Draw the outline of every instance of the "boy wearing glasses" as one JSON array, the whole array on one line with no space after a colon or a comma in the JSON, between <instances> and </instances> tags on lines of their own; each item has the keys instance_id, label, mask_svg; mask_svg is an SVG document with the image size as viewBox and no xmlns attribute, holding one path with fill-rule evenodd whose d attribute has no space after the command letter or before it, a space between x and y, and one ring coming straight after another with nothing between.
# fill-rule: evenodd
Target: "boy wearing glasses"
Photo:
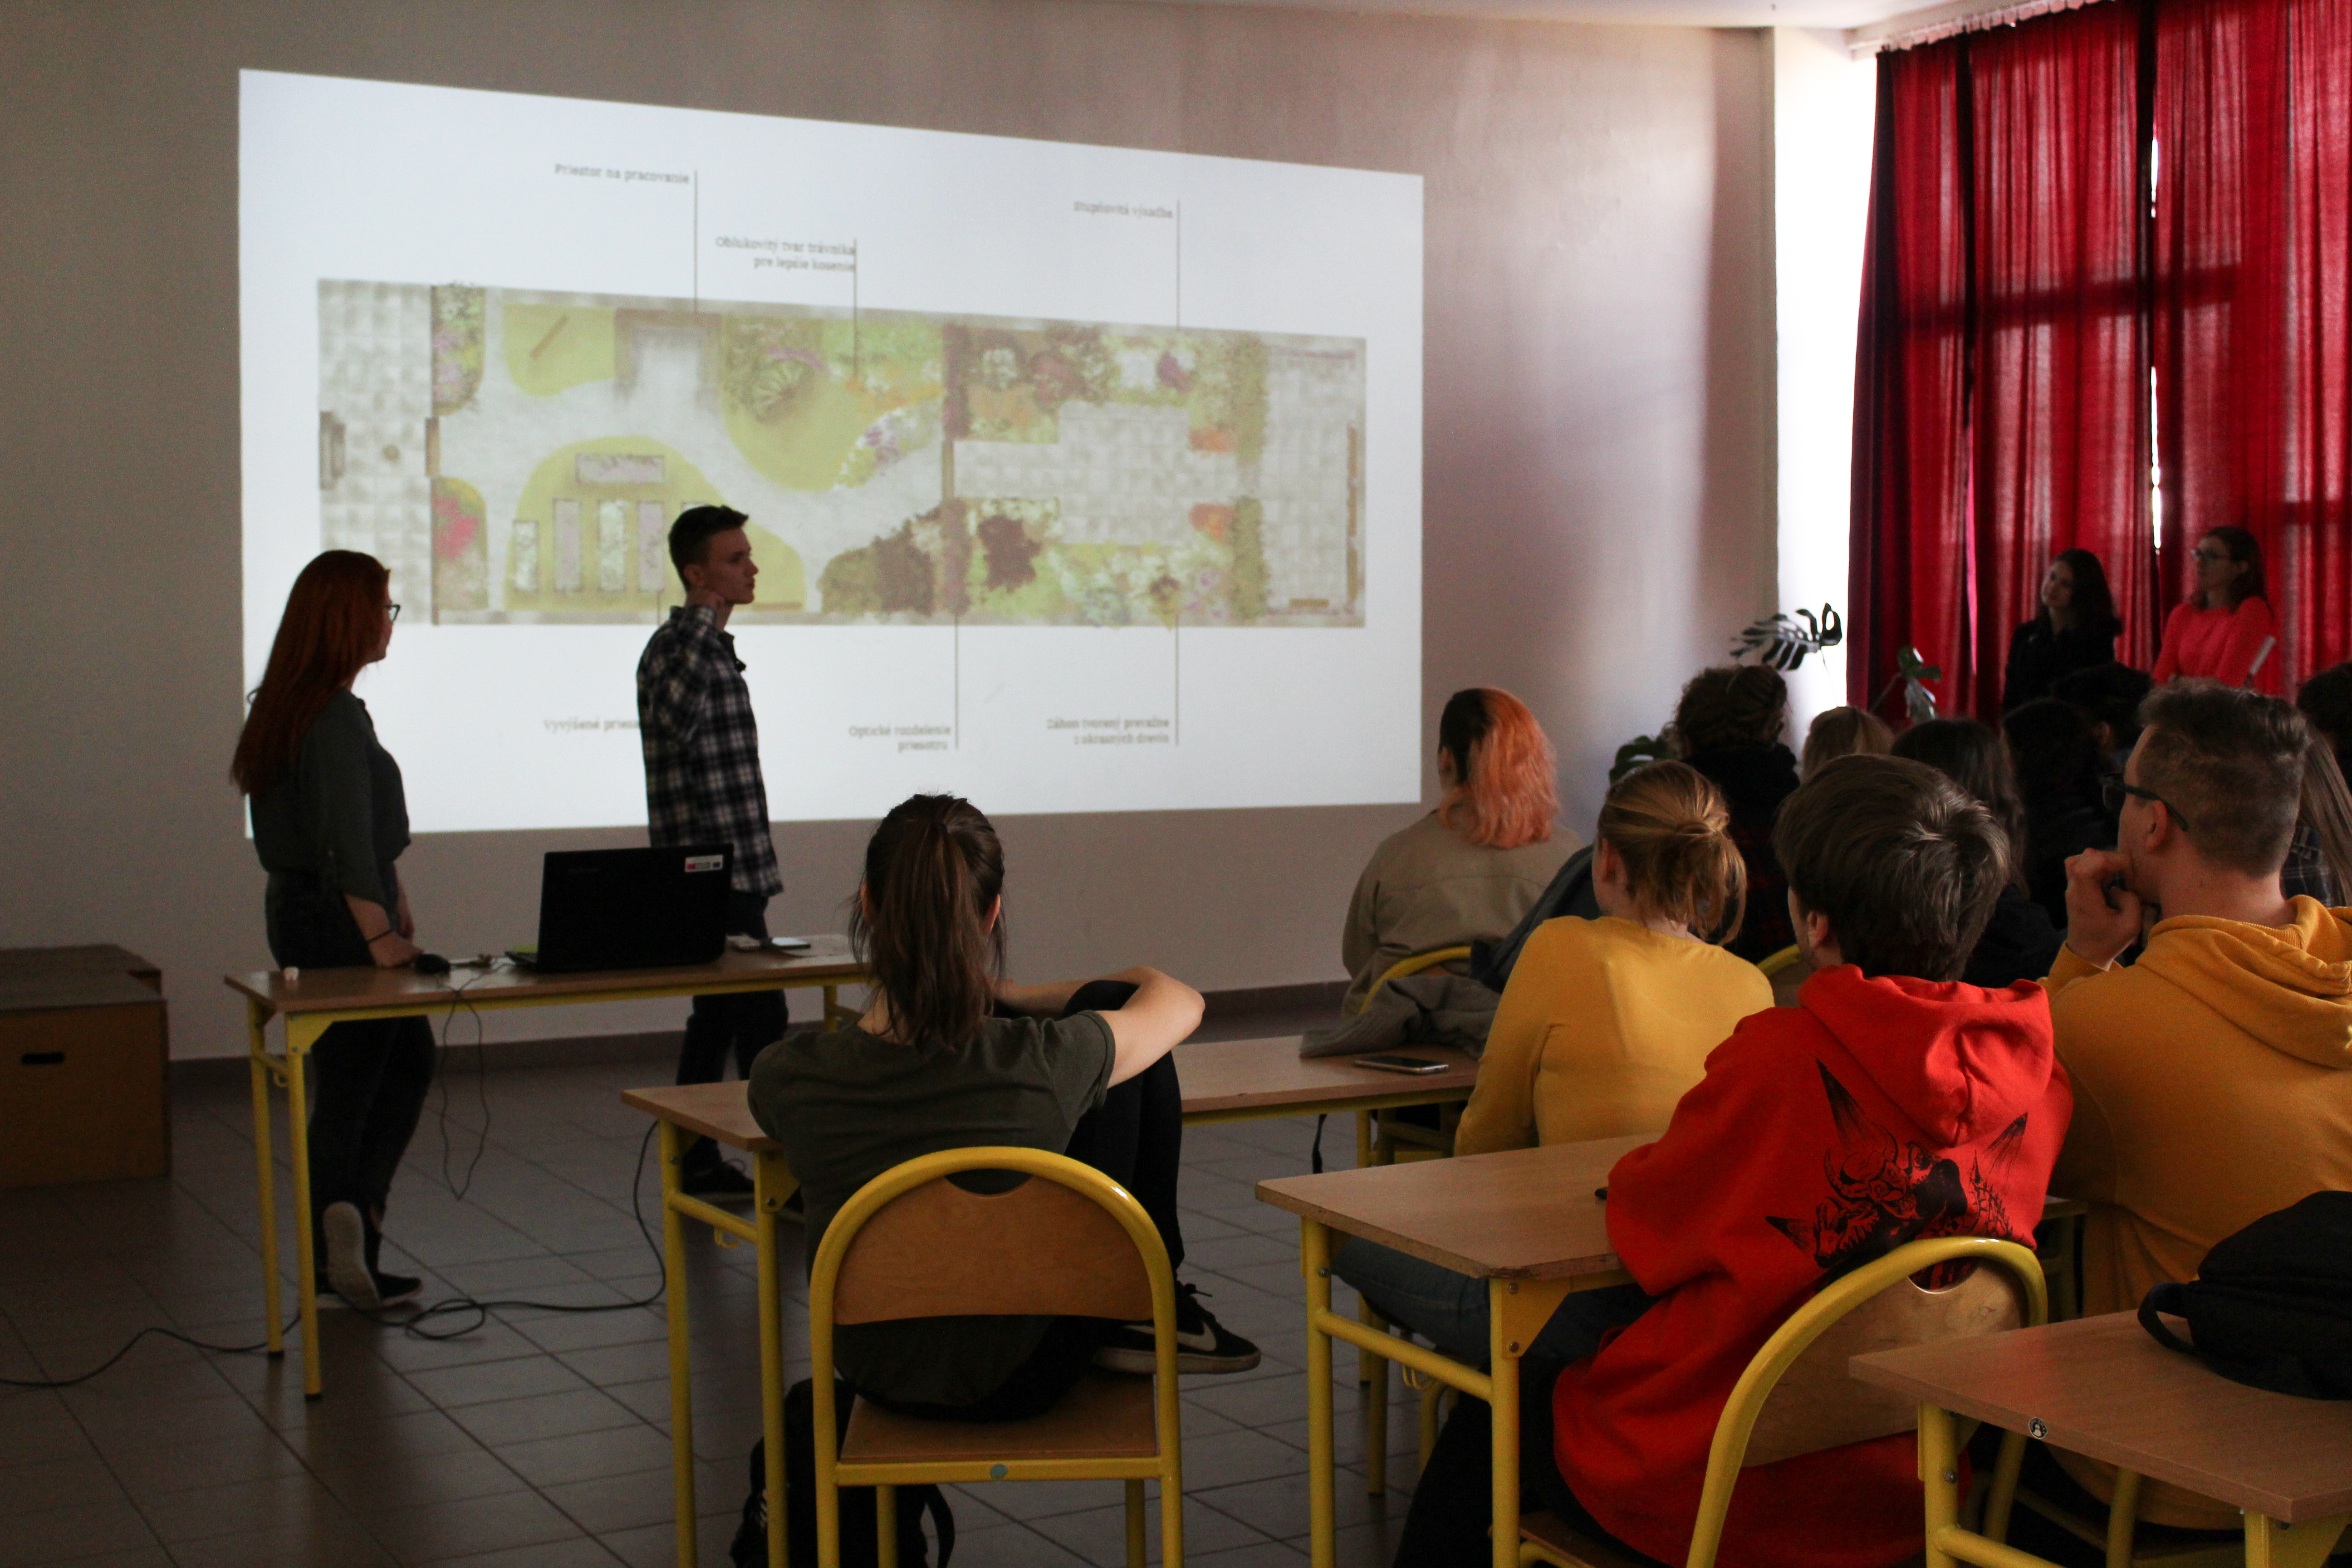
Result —
<instances>
[{"instance_id":1,"label":"boy wearing glasses","mask_svg":"<svg viewBox=\"0 0 2352 1568\"><path fill-rule=\"evenodd\" d=\"M2084 1311L2095 1314L2136 1309L2152 1284L2192 1279L2214 1242L2316 1190L2352 1187L2352 912L2283 894L2279 876L2295 826L2311 731L2287 702L2210 681L2184 681L2157 689L2142 709L2143 733L2112 796L2121 809L2116 849L2088 851L2068 861L2068 939L2048 980L2059 1055L2074 1080L2075 1111L2052 1188L2092 1204L2084 1241ZM2238 1529L2235 1512L2150 1480L2140 1496L2141 1520L2191 1528ZM2066 1469L2104 1499L2112 1489L2090 1462L2063 1454ZM2111 967L2150 921L2144 955L2129 968Z\"/></svg>"}]
</instances>

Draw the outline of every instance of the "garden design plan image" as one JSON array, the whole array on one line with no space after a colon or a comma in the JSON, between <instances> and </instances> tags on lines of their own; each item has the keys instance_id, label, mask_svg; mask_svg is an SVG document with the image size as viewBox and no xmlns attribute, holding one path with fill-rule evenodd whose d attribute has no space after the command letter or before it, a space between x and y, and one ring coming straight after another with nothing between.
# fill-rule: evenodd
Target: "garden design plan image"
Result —
<instances>
[{"instance_id":1,"label":"garden design plan image","mask_svg":"<svg viewBox=\"0 0 2352 1568\"><path fill-rule=\"evenodd\" d=\"M394 597L437 624L650 623L684 597L665 545L669 523L683 508L718 502L750 514L760 597L736 618L773 623L1362 626L1364 349L1362 340L328 279L319 284L321 545L375 553L394 570Z\"/></svg>"}]
</instances>

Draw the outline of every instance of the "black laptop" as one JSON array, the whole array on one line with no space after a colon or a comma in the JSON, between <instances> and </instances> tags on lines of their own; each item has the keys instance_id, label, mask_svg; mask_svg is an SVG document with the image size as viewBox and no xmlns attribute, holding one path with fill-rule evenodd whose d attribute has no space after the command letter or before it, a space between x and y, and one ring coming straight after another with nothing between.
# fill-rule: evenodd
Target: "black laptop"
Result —
<instances>
[{"instance_id":1,"label":"black laptop","mask_svg":"<svg viewBox=\"0 0 2352 1568\"><path fill-rule=\"evenodd\" d=\"M513 950L509 955L542 973L558 973L701 964L715 962L723 952L731 853L725 845L549 852L544 862L537 947Z\"/></svg>"}]
</instances>

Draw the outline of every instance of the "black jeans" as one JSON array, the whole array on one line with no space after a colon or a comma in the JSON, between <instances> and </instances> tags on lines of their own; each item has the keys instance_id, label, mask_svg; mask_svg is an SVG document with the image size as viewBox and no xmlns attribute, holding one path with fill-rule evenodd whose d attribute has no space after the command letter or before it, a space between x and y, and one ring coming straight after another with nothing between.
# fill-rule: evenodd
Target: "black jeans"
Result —
<instances>
[{"instance_id":1,"label":"black jeans","mask_svg":"<svg viewBox=\"0 0 2352 1568\"><path fill-rule=\"evenodd\" d=\"M730 1055L739 1077L748 1079L753 1061L761 1050L782 1036L789 1019L783 991L695 996L682 1044L676 1081L680 1084L715 1082L723 1079ZM765 919L766 896L730 890L727 923L728 933L768 938ZM717 1148L706 1138L692 1145L687 1157L699 1164L717 1160Z\"/></svg>"},{"instance_id":2,"label":"black jeans","mask_svg":"<svg viewBox=\"0 0 2352 1568\"><path fill-rule=\"evenodd\" d=\"M1489 1405L1465 1395L1449 1415L1413 1494L1392 1568L1443 1568L1488 1561L1492 1520L1492 1423ZM1652 1303L1652 1299L1631 1288L1612 1292L1615 1312L1594 1312L1580 1334L1565 1331L1557 1337L1565 1360L1537 1351L1519 1361L1520 1414L1519 1467L1522 1513L1549 1511L1585 1533L1610 1540L1561 1478L1554 1457L1553 1386L1564 1366L1596 1349L1606 1315L1629 1323ZM1649 1565L1654 1561L1619 1544L1629 1562Z\"/></svg>"},{"instance_id":3,"label":"black jeans","mask_svg":"<svg viewBox=\"0 0 2352 1568\"><path fill-rule=\"evenodd\" d=\"M324 1208L339 1201L355 1204L364 1219L372 1266L378 1216L416 1124L436 1068L432 1026L421 1017L338 1023L326 1030L312 1051L317 1075L308 1134L314 1240ZM322 889L315 878L273 873L266 897L266 924L272 957L280 967L327 968L371 965L367 944L341 893Z\"/></svg>"},{"instance_id":4,"label":"black jeans","mask_svg":"<svg viewBox=\"0 0 2352 1568\"><path fill-rule=\"evenodd\" d=\"M1185 1255L1176 1202L1182 1132L1181 1090L1172 1055L1108 1091L1103 1102L1076 1124L1065 1152L1112 1178L1134 1195L1159 1230L1173 1269ZM895 1409L928 1418L982 1422L1026 1419L1050 1409L1087 1371L1106 1326L1097 1319L1055 1319L1036 1350L991 1394L970 1406L940 1406L881 1401ZM1095 981L1080 986L1060 1016L1121 1007L1137 987L1126 982Z\"/></svg>"}]
</instances>

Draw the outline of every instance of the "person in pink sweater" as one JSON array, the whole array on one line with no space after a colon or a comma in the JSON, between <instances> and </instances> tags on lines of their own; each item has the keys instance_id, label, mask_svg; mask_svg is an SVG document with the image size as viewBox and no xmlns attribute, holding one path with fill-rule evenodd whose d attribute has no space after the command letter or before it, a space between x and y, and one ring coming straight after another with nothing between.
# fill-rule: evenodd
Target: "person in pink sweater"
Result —
<instances>
[{"instance_id":1,"label":"person in pink sweater","mask_svg":"<svg viewBox=\"0 0 2352 1568\"><path fill-rule=\"evenodd\" d=\"M2267 599L2260 543L2247 530L2227 525L2206 532L2195 550L2196 588L2168 617L2153 680L2158 687L2180 677L2211 679L2234 687L2249 686L2275 696L2280 689L2276 622Z\"/></svg>"}]
</instances>

